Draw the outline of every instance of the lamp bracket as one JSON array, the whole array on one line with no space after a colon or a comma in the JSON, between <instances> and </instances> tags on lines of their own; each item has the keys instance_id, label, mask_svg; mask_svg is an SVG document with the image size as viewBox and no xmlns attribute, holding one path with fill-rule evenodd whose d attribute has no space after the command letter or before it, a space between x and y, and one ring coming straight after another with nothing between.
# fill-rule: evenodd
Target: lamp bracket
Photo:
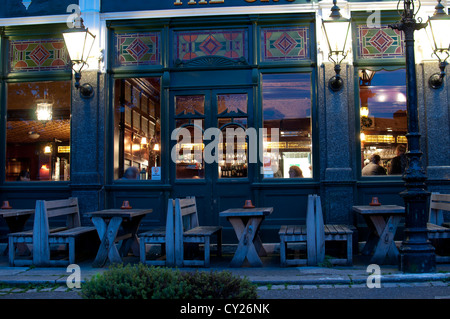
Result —
<instances>
[{"instance_id":1,"label":"lamp bracket","mask_svg":"<svg viewBox=\"0 0 450 319\"><path fill-rule=\"evenodd\" d=\"M341 65L339 64L335 64L334 69L336 75L330 78L328 85L329 89L333 91L333 92L337 92L341 90L344 84L344 82L340 75L341 67Z\"/></svg>"},{"instance_id":2,"label":"lamp bracket","mask_svg":"<svg viewBox=\"0 0 450 319\"><path fill-rule=\"evenodd\" d=\"M440 71L439 73L435 73L431 75L428 81L429 86L434 89L439 89L442 85L446 74L445 72L445 68L448 63L445 61L441 61L439 64Z\"/></svg>"},{"instance_id":3,"label":"lamp bracket","mask_svg":"<svg viewBox=\"0 0 450 319\"><path fill-rule=\"evenodd\" d=\"M80 96L85 99L87 99L91 98L94 94L94 90L92 86L88 83L80 84L81 77L81 73L76 72L75 75L75 88L80 91Z\"/></svg>"}]
</instances>

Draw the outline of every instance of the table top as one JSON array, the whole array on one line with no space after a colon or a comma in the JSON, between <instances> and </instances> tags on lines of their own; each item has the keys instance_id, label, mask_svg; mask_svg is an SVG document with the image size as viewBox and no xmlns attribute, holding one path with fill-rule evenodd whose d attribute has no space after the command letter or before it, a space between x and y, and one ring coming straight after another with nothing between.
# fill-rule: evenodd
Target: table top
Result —
<instances>
[{"instance_id":1,"label":"table top","mask_svg":"<svg viewBox=\"0 0 450 319\"><path fill-rule=\"evenodd\" d=\"M98 211L86 213L85 216L92 218L93 217L111 218L114 217L131 218L151 213L153 212L153 209L123 209L117 208L119 209L106 209Z\"/></svg>"},{"instance_id":2,"label":"table top","mask_svg":"<svg viewBox=\"0 0 450 319\"><path fill-rule=\"evenodd\" d=\"M0 209L0 216L5 217L3 218L18 216L25 215L29 215L34 214L35 210L33 209Z\"/></svg>"},{"instance_id":3,"label":"table top","mask_svg":"<svg viewBox=\"0 0 450 319\"><path fill-rule=\"evenodd\" d=\"M266 207L258 208L260 207L256 207L254 208L233 208L219 213L220 218L221 217L236 217L257 216L266 216L270 215L273 211L273 207Z\"/></svg>"},{"instance_id":4,"label":"table top","mask_svg":"<svg viewBox=\"0 0 450 319\"><path fill-rule=\"evenodd\" d=\"M360 206L353 206L353 211L354 211L360 214L368 214L368 215L372 214L376 215L377 214L389 214L387 215L404 214L405 212L405 207L396 205L383 205L377 206L364 205Z\"/></svg>"}]
</instances>

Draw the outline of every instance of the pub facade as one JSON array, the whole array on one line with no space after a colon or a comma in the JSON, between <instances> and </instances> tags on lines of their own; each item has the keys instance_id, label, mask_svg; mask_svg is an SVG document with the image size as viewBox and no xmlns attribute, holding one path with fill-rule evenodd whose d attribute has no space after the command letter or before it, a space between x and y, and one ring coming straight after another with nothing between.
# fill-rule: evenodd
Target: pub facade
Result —
<instances>
[{"instance_id":1,"label":"pub facade","mask_svg":"<svg viewBox=\"0 0 450 319\"><path fill-rule=\"evenodd\" d=\"M187 0L132 2L113 0L80 0L38 1L5 0L0 10L0 113L0 198L15 208L33 208L36 200L78 197L82 214L104 208L118 208L127 199L134 208L152 208L154 212L143 220L141 229L164 224L168 198L196 196L201 224L223 225L225 242L235 240L231 226L218 216L220 211L242 206L248 198L258 207L274 207L274 213L263 222L263 242L276 242L279 225L305 223L307 194L320 194L326 223L347 223L364 233L364 222L353 215L351 206L368 204L375 195L382 204L405 204L399 194L404 189L403 166L396 172L394 163L397 151L407 147L406 75L403 33L388 26L399 20L396 1L338 1L341 15L351 21L347 34L341 34L346 45L340 68L341 87L336 91L329 82L337 73L322 21L328 19L334 3L326 0ZM416 32L416 65L422 157L429 191L450 193L450 125L449 76L445 75L442 86L433 89L428 79L440 69L425 31ZM80 84L92 87L92 94L85 96L76 86L68 50L62 34L79 15L95 39L86 67L81 72ZM425 21L433 12L437 1L423 1L419 14ZM380 172L377 176L365 172L377 154ZM131 180L126 172L133 167L139 175ZM293 177L292 166L302 173ZM230 134L244 132L242 139Z\"/></svg>"}]
</instances>

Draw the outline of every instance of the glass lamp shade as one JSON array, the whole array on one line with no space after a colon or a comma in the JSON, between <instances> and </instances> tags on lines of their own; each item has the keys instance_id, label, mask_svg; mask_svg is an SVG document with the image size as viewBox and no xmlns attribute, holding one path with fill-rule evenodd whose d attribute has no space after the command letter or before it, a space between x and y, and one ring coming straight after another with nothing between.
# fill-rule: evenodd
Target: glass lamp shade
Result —
<instances>
[{"instance_id":1,"label":"glass lamp shade","mask_svg":"<svg viewBox=\"0 0 450 319\"><path fill-rule=\"evenodd\" d=\"M38 102L36 108L37 119L40 121L48 121L52 120L52 103L50 103L46 101L40 101L42 102Z\"/></svg>"},{"instance_id":2,"label":"glass lamp shade","mask_svg":"<svg viewBox=\"0 0 450 319\"><path fill-rule=\"evenodd\" d=\"M95 40L95 36L87 29L83 27L79 28L69 29L63 32L64 40L70 57L73 64L74 71L79 73L86 64L91 50Z\"/></svg>"},{"instance_id":3,"label":"glass lamp shade","mask_svg":"<svg viewBox=\"0 0 450 319\"><path fill-rule=\"evenodd\" d=\"M363 117L368 117L369 113L369 110L367 106L362 106L360 109L360 116Z\"/></svg>"},{"instance_id":4,"label":"glass lamp shade","mask_svg":"<svg viewBox=\"0 0 450 319\"><path fill-rule=\"evenodd\" d=\"M329 56L335 63L339 64L345 58L346 54L345 48L346 46L349 31L350 27L350 20L342 18L338 19L328 20L322 20L322 24L325 35L329 49ZM335 56L335 58L332 57Z\"/></svg>"},{"instance_id":5,"label":"glass lamp shade","mask_svg":"<svg viewBox=\"0 0 450 319\"><path fill-rule=\"evenodd\" d=\"M360 69L358 72L360 83L361 86L370 86L371 84L371 82L376 72L368 69Z\"/></svg>"},{"instance_id":6,"label":"glass lamp shade","mask_svg":"<svg viewBox=\"0 0 450 319\"><path fill-rule=\"evenodd\" d=\"M450 39L449 35L450 25L450 16L446 15L436 15L438 16L429 17L428 22L430 29L433 50L436 55L438 55L439 59L444 60L448 57L448 53L450 46Z\"/></svg>"}]
</instances>

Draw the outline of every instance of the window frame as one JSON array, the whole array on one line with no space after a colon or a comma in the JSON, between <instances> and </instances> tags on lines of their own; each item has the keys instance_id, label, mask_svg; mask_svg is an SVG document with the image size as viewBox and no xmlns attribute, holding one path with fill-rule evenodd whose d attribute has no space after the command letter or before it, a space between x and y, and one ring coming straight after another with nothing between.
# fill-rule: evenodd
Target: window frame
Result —
<instances>
[{"instance_id":1,"label":"window frame","mask_svg":"<svg viewBox=\"0 0 450 319\"><path fill-rule=\"evenodd\" d=\"M56 186L57 188L66 187L71 183L71 180L65 181L31 181L27 183L18 183L15 181L6 181L6 165L7 143L6 133L7 115L7 86L11 83L46 82L70 81L72 88L72 70L70 66L67 70L33 71L29 72L12 72L9 70L10 56L10 40L28 40L51 39L53 38L62 39L62 31L68 28L65 24L53 24L51 25L17 26L5 27L0 29L0 50L1 54L0 65L0 104L1 116L0 125L4 138L0 139L0 164L2 168L0 175L0 185L6 185L24 187L52 187ZM70 146L72 146L72 119L70 116ZM72 114L72 91L70 94L70 114ZM70 176L73 177L72 170L73 165L70 165ZM71 150L69 157L72 164L73 157Z\"/></svg>"},{"instance_id":2,"label":"window frame","mask_svg":"<svg viewBox=\"0 0 450 319\"><path fill-rule=\"evenodd\" d=\"M391 58L385 59L381 58L373 59L360 59L357 55L358 49L357 34L357 26L365 24L368 18L373 12L352 12L352 23L351 21L353 51L354 93L354 102L355 124L354 122L355 133L354 140L355 138L354 149L355 175L357 180L367 182L388 181L397 182L401 180L402 175L370 176L362 176L361 153L361 146L360 135L361 131L360 122L360 100L359 79L358 70L362 68L377 71L383 70L388 71L393 71L406 68L406 61L405 57L401 58ZM380 22L382 25L394 23L398 20L398 13L395 11L381 11L381 18Z\"/></svg>"},{"instance_id":3,"label":"window frame","mask_svg":"<svg viewBox=\"0 0 450 319\"><path fill-rule=\"evenodd\" d=\"M258 174L257 182L266 183L284 183L291 184L317 182L320 178L319 137L318 106L317 108L317 77L315 67L310 67L308 68L291 68L287 69L283 68L275 68L265 69L260 71L260 79L258 89L258 96L260 97L258 103L258 111L259 118L254 122L258 124L259 128L264 128L263 105L263 97L262 86L263 86L262 79L264 74L285 74L290 73L295 74L302 73L306 73L310 74L311 86L311 141L312 145L311 150L312 162L312 177L292 179L288 178L264 178L263 174ZM260 160L258 163L258 172L261 172L263 164Z\"/></svg>"}]
</instances>

